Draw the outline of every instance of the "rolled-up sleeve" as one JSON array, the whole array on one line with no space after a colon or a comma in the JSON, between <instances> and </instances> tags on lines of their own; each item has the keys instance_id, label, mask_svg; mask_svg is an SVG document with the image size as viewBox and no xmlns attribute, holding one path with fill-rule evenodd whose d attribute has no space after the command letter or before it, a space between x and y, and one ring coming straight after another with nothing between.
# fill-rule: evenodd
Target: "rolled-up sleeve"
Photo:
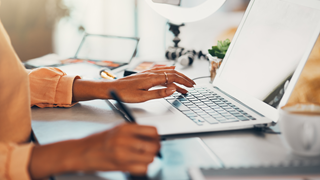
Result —
<instances>
[{"instance_id":1,"label":"rolled-up sleeve","mask_svg":"<svg viewBox=\"0 0 320 180\"><path fill-rule=\"evenodd\" d=\"M72 89L74 80L81 78L78 76L69 76L58 68L54 68L40 68L29 71L30 92L31 98L31 106L37 106L41 108L48 107L70 107L77 103L72 101Z\"/></svg>"},{"instance_id":2,"label":"rolled-up sleeve","mask_svg":"<svg viewBox=\"0 0 320 180\"><path fill-rule=\"evenodd\" d=\"M28 170L28 166L33 146L33 144L29 143L31 144L18 145L11 143L0 143L0 179L3 180L30 180L30 176Z\"/></svg>"}]
</instances>

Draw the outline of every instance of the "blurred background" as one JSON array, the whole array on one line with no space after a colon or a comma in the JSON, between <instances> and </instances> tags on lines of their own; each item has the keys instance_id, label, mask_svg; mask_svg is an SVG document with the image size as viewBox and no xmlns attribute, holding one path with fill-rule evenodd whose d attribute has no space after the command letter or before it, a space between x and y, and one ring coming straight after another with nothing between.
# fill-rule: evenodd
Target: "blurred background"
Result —
<instances>
[{"instance_id":1,"label":"blurred background","mask_svg":"<svg viewBox=\"0 0 320 180\"><path fill-rule=\"evenodd\" d=\"M164 58L165 51L168 46L172 44L173 35L168 30L167 20L159 15L150 8L144 0L40 0L2 0L0 11L0 17L12 41L13 46L21 60L24 61L51 53L56 53L63 57L73 57L85 32L89 33L139 37L141 38L139 45L137 56L149 59L159 59ZM216 39L227 37L233 34L242 17L245 10L250 0L227 0L221 9L204 20L187 24L180 28L181 32L180 36L182 40L180 44L181 46L197 50L204 50L209 48L216 43Z\"/></svg>"}]
</instances>

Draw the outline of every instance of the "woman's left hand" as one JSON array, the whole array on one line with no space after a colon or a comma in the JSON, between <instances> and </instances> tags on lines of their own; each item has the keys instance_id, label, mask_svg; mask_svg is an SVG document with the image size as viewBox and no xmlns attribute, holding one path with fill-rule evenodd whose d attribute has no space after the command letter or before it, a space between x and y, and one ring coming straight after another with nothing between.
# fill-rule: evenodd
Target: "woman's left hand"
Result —
<instances>
[{"instance_id":1,"label":"woman's left hand","mask_svg":"<svg viewBox=\"0 0 320 180\"><path fill-rule=\"evenodd\" d=\"M177 91L184 94L188 91L184 89L175 84L176 83L183 85L187 87L193 87L195 84L195 82L183 74L176 71L174 66L169 66L171 67L166 67L156 68L125 77L114 81L114 87L113 85L114 90L118 93L122 100L126 102L143 102L148 100L166 97L173 94L176 90ZM156 89L150 90L150 88L161 85L166 88Z\"/></svg>"},{"instance_id":2,"label":"woman's left hand","mask_svg":"<svg viewBox=\"0 0 320 180\"><path fill-rule=\"evenodd\" d=\"M116 91L117 93L124 102L133 103L144 102L148 100L166 97L173 94L176 90L184 95L188 91L184 89L175 84L176 83L188 87L193 87L195 84L195 82L183 74L176 71L174 65L169 67L156 68L135 74L122 78L116 80L108 81L94 81L77 79L74 81L73 92L73 101L79 101L95 99L111 99L109 92L112 90ZM162 86L165 88L150 89L156 86Z\"/></svg>"},{"instance_id":3,"label":"woman's left hand","mask_svg":"<svg viewBox=\"0 0 320 180\"><path fill-rule=\"evenodd\" d=\"M172 94L177 91L183 94L189 92L175 84L176 83L188 87L193 87L196 83L183 74L176 71L174 65L169 67L156 68L138 73L120 79L108 81L105 80L101 81L84 80L80 79L76 79L73 84L73 94L72 101L82 101L94 99L111 99L109 92L112 90L116 91L117 93L124 102L133 103L143 102L148 100L166 97ZM156 86L162 86L165 88L159 89L150 89Z\"/></svg>"}]
</instances>

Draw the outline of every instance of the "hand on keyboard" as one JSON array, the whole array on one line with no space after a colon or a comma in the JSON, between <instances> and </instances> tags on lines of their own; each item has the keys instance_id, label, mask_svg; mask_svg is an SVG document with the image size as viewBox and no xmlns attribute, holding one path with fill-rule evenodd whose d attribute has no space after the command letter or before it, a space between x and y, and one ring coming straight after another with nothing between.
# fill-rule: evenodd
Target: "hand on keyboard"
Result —
<instances>
[{"instance_id":1,"label":"hand on keyboard","mask_svg":"<svg viewBox=\"0 0 320 180\"><path fill-rule=\"evenodd\" d=\"M194 86L195 82L183 74L176 71L174 66L166 67L156 68L132 75L113 81L112 87L119 95L124 102L142 102L153 99L159 98L163 98L173 94L176 90L177 91L184 94L188 92L188 91L180 87L175 84L176 83L183 85L190 88ZM150 90L150 88L161 85L167 88L162 89Z\"/></svg>"}]
</instances>

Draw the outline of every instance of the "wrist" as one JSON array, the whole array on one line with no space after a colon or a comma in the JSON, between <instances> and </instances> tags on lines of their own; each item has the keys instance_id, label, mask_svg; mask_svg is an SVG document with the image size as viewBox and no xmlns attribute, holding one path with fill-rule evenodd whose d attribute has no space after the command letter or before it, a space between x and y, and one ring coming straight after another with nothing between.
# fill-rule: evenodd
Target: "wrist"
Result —
<instances>
[{"instance_id":1,"label":"wrist","mask_svg":"<svg viewBox=\"0 0 320 180\"><path fill-rule=\"evenodd\" d=\"M110 93L108 93L112 90L115 90L116 84L116 80L112 80L110 81L101 81L97 83L97 88L96 86L97 92L95 100L96 99L111 99Z\"/></svg>"},{"instance_id":2,"label":"wrist","mask_svg":"<svg viewBox=\"0 0 320 180\"><path fill-rule=\"evenodd\" d=\"M64 159L65 160L61 161L61 165L63 172L70 172L85 171L86 168L85 167L86 163L84 162L83 161L83 154L86 150L87 146L89 146L89 144L84 141L86 140L82 139L78 139L80 140L72 140L70 144L68 144L69 148L65 150L69 152L65 154Z\"/></svg>"},{"instance_id":3,"label":"wrist","mask_svg":"<svg viewBox=\"0 0 320 180\"><path fill-rule=\"evenodd\" d=\"M35 146L32 152L29 167L29 172L32 179L40 179L48 177L55 174L59 174L69 172L75 172L81 170L78 163L78 158L81 157L78 152L81 151L81 143L77 140L66 141L47 145L41 146Z\"/></svg>"},{"instance_id":4,"label":"wrist","mask_svg":"<svg viewBox=\"0 0 320 180\"><path fill-rule=\"evenodd\" d=\"M96 99L109 99L110 97L109 93L108 93L114 86L114 82L116 81L97 81L87 80L77 79L74 81L73 88L73 101L82 101Z\"/></svg>"}]
</instances>

